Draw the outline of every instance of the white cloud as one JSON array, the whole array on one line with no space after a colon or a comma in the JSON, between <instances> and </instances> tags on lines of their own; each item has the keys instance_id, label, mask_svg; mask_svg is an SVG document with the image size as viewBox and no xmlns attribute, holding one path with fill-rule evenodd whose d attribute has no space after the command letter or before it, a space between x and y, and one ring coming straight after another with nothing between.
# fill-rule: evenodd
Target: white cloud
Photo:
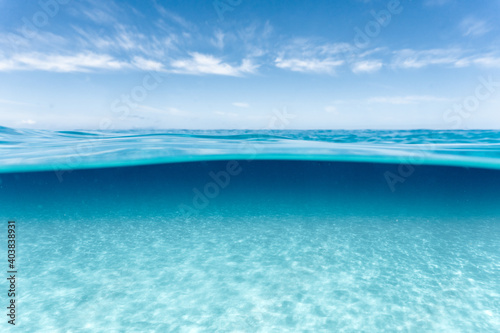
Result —
<instances>
[{"instance_id":1,"label":"white cloud","mask_svg":"<svg viewBox=\"0 0 500 333\"><path fill-rule=\"evenodd\" d=\"M374 97L367 100L368 103L374 103L391 104L396 105L415 104L423 102L449 102L450 100L446 98L431 96L421 95L423 96L414 95L412 96L404 96L382 97Z\"/></svg>"},{"instance_id":2,"label":"white cloud","mask_svg":"<svg viewBox=\"0 0 500 333\"><path fill-rule=\"evenodd\" d=\"M361 61L354 64L352 68L352 71L357 74L358 73L371 73L376 72L381 69L383 65L382 61L378 60L367 60L365 61Z\"/></svg>"},{"instance_id":3,"label":"white cloud","mask_svg":"<svg viewBox=\"0 0 500 333\"><path fill-rule=\"evenodd\" d=\"M472 60L474 64L479 65L484 67L499 68L500 68L500 57L490 56L485 56L481 57L478 57Z\"/></svg>"},{"instance_id":4,"label":"white cloud","mask_svg":"<svg viewBox=\"0 0 500 333\"><path fill-rule=\"evenodd\" d=\"M283 47L273 62L276 67L297 72L310 73L335 73L336 69L345 65L350 66L352 71L357 74L364 73L374 73L386 66L394 68L413 69L418 69L430 66L441 66L458 68L479 65L485 67L499 67L500 56L493 53L483 54L469 50L464 50L457 47L450 48L419 50L407 49L392 51L385 48L376 48L359 53L348 43L319 44L307 39L294 39L287 45ZM477 35L485 32L486 25L476 23L469 33ZM392 52L393 58L389 59Z\"/></svg>"},{"instance_id":5,"label":"white cloud","mask_svg":"<svg viewBox=\"0 0 500 333\"><path fill-rule=\"evenodd\" d=\"M328 113L337 114L339 113L336 107L330 105L325 107L325 111Z\"/></svg>"},{"instance_id":6,"label":"white cloud","mask_svg":"<svg viewBox=\"0 0 500 333\"><path fill-rule=\"evenodd\" d=\"M350 45L346 43L330 43L320 44L308 39L300 38L292 40L289 44L284 46L279 54L275 59L275 66L279 68L299 72L304 72L330 74L334 73L336 68L345 64L344 58L351 50Z\"/></svg>"},{"instance_id":7,"label":"white cloud","mask_svg":"<svg viewBox=\"0 0 500 333\"><path fill-rule=\"evenodd\" d=\"M248 108L251 106L247 103L239 102L234 102L232 105L236 107L243 108Z\"/></svg>"},{"instance_id":8,"label":"white cloud","mask_svg":"<svg viewBox=\"0 0 500 333\"><path fill-rule=\"evenodd\" d=\"M100 9L94 9L90 10L85 10L82 12L86 17L95 22L99 24L103 24L110 23L114 22L115 20L114 16Z\"/></svg>"},{"instance_id":9,"label":"white cloud","mask_svg":"<svg viewBox=\"0 0 500 333\"><path fill-rule=\"evenodd\" d=\"M456 48L450 49L441 49L419 50L419 51L408 49L395 52L395 56L392 61L392 67L397 68L422 68L433 65L442 65L460 68L461 67L468 67L472 65L476 65L495 68L500 66L500 56L492 53L484 54L467 52Z\"/></svg>"},{"instance_id":10,"label":"white cloud","mask_svg":"<svg viewBox=\"0 0 500 333\"><path fill-rule=\"evenodd\" d=\"M290 59L276 58L275 63L278 68L287 69L298 72L305 72L324 73L329 74L334 72L335 68L344 64L344 60L324 59Z\"/></svg>"},{"instance_id":11,"label":"white cloud","mask_svg":"<svg viewBox=\"0 0 500 333\"><path fill-rule=\"evenodd\" d=\"M52 50L67 45L68 41L63 37L50 32L42 31L31 31L28 33L23 34L22 28L16 33L0 33L0 43L1 49L5 52L9 50L21 51L22 50L30 51L34 48L41 50Z\"/></svg>"},{"instance_id":12,"label":"white cloud","mask_svg":"<svg viewBox=\"0 0 500 333\"><path fill-rule=\"evenodd\" d=\"M310 39L304 38L295 38L283 47L282 48L282 54L291 57L305 58L316 57L330 58L336 56L342 57L343 54L350 54L354 50L353 46L347 43L320 43L316 41Z\"/></svg>"},{"instance_id":13,"label":"white cloud","mask_svg":"<svg viewBox=\"0 0 500 333\"><path fill-rule=\"evenodd\" d=\"M166 53L179 50L178 44L181 39L177 34L170 32L168 34L155 36L148 36L137 31L133 28L120 25L114 25L115 32L103 36L102 34L95 31L87 30L75 26L71 27L77 32L75 39L76 44L72 47L79 49L93 50L95 52L115 53L122 54L126 53L134 55L141 55L144 57L151 57L160 58L164 57Z\"/></svg>"},{"instance_id":14,"label":"white cloud","mask_svg":"<svg viewBox=\"0 0 500 333\"><path fill-rule=\"evenodd\" d=\"M220 59L210 55L194 52L190 54L191 58L172 61L172 65L173 69L171 71L175 73L197 75L208 74L234 76L241 76L248 73L254 73L258 66L254 64L250 59L244 59L240 66L234 66L224 62Z\"/></svg>"},{"instance_id":15,"label":"white cloud","mask_svg":"<svg viewBox=\"0 0 500 333\"><path fill-rule=\"evenodd\" d=\"M152 60L147 59L137 56L133 58L133 60L132 64L139 69L144 70L159 71L163 69L163 64L159 62Z\"/></svg>"},{"instance_id":16,"label":"white cloud","mask_svg":"<svg viewBox=\"0 0 500 333\"><path fill-rule=\"evenodd\" d=\"M224 43L225 35L222 31L218 30L215 33L214 38L211 39L211 41L212 45L213 45L219 49L223 49L224 47Z\"/></svg>"},{"instance_id":17,"label":"white cloud","mask_svg":"<svg viewBox=\"0 0 500 333\"><path fill-rule=\"evenodd\" d=\"M275 45L271 43L271 37L273 32L273 28L269 22L267 21L264 25L253 23L242 29L237 30L234 32L226 32L226 39L238 43L238 48L241 48L250 57L259 57L267 54L270 50L274 49Z\"/></svg>"},{"instance_id":18,"label":"white cloud","mask_svg":"<svg viewBox=\"0 0 500 333\"><path fill-rule=\"evenodd\" d=\"M395 52L395 56L392 63L394 67L403 68L422 68L431 65L449 65L459 67L463 67L464 63L463 52L458 49L434 49L418 51L408 49Z\"/></svg>"},{"instance_id":19,"label":"white cloud","mask_svg":"<svg viewBox=\"0 0 500 333\"><path fill-rule=\"evenodd\" d=\"M359 50L349 43L330 43L310 38L295 38L272 44L273 27L267 22L263 24L251 24L240 31L226 31L221 28L201 32L199 27L154 2L161 17L152 23L156 29L156 33L147 33L136 26L120 24L123 20L117 20L103 28L71 26L69 37L41 31L33 38L23 38L21 34L0 33L0 71L27 70L40 70L58 72L79 72L121 70L153 70L179 74L240 76L256 73L260 66L273 67L301 73L334 74L342 67L357 74L374 73L386 67L412 69L423 68L429 66L459 67L478 66L495 68L499 67L500 56L493 53L482 54L458 48L421 50L404 49L393 52L386 48ZM91 13L84 13L88 8L81 4L79 16L89 18L96 22L109 21L106 15L119 12L119 7L113 2L108 5L95 0L90 0L96 9ZM487 32L490 27L483 21L467 18L460 23L466 36L478 36ZM223 57L219 55L222 50L235 50ZM447 1L438 0L427 3L443 4Z\"/></svg>"},{"instance_id":20,"label":"white cloud","mask_svg":"<svg viewBox=\"0 0 500 333\"><path fill-rule=\"evenodd\" d=\"M6 71L15 70L37 70L59 72L85 72L98 69L116 70L131 67L128 63L116 59L109 55L101 54L95 54L90 52L73 55L44 54L36 53L17 54L9 58L0 58L0 70Z\"/></svg>"},{"instance_id":21,"label":"white cloud","mask_svg":"<svg viewBox=\"0 0 500 333\"><path fill-rule=\"evenodd\" d=\"M17 105L24 106L37 107L37 105L29 103L14 101L10 100L0 99L0 104L4 104Z\"/></svg>"},{"instance_id":22,"label":"white cloud","mask_svg":"<svg viewBox=\"0 0 500 333\"><path fill-rule=\"evenodd\" d=\"M154 0L154 5L156 9L160 14L162 16L170 21L175 23L182 27L183 28L188 30L192 30L195 28L193 24L185 19L179 15L171 11L160 5L155 1Z\"/></svg>"},{"instance_id":23,"label":"white cloud","mask_svg":"<svg viewBox=\"0 0 500 333\"><path fill-rule=\"evenodd\" d=\"M485 21L479 20L472 18L466 18L461 22L460 26L463 32L464 37L465 36L480 36L485 34L492 30L491 29L491 28Z\"/></svg>"}]
</instances>

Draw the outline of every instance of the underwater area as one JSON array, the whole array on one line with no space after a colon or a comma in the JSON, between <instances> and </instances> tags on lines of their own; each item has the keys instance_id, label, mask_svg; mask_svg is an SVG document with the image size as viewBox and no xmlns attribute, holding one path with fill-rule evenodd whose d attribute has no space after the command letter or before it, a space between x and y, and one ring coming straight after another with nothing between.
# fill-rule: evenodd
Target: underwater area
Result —
<instances>
[{"instance_id":1,"label":"underwater area","mask_svg":"<svg viewBox=\"0 0 500 333\"><path fill-rule=\"evenodd\" d=\"M21 132L4 128L1 140L0 219L16 221L18 249L18 330L31 333L40 327L53 332L105 331L226 332L280 332L391 331L494 332L500 329L500 167L497 132L446 132L432 138L422 132L343 132L344 136L330 131L319 132L255 133L94 133L95 139L75 154L75 142L89 133Z\"/></svg>"}]
</instances>

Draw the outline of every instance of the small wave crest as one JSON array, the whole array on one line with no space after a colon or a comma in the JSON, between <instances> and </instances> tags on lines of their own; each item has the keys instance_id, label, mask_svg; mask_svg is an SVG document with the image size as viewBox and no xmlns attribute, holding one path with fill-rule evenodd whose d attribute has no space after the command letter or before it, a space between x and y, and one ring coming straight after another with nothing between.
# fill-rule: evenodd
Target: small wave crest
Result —
<instances>
[{"instance_id":1,"label":"small wave crest","mask_svg":"<svg viewBox=\"0 0 500 333\"><path fill-rule=\"evenodd\" d=\"M419 130L412 131L334 130L195 130L139 131L135 130L117 131L64 131L18 130L0 126L0 172L38 171L111 167L210 160L250 159L269 160L305 160L443 165L500 169L500 131L441 131Z\"/></svg>"}]
</instances>

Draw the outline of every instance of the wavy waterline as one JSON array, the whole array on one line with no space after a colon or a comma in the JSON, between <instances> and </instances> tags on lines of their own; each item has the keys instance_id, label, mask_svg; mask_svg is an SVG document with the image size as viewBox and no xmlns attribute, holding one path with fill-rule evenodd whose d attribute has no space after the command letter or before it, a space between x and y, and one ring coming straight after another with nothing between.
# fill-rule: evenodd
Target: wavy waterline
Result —
<instances>
[{"instance_id":1,"label":"wavy waterline","mask_svg":"<svg viewBox=\"0 0 500 333\"><path fill-rule=\"evenodd\" d=\"M459 131L442 131L420 130L407 131L343 130L182 130L74 131L19 130L0 126L0 173L117 167L170 163L222 160L299 160L345 162L360 162L450 166L500 169L500 132L489 130Z\"/></svg>"}]
</instances>

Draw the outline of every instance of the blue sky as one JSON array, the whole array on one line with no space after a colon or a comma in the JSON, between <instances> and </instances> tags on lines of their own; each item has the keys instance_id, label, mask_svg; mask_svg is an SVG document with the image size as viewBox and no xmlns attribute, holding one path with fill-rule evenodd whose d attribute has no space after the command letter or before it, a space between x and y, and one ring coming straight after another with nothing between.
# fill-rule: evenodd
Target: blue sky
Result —
<instances>
[{"instance_id":1,"label":"blue sky","mask_svg":"<svg viewBox=\"0 0 500 333\"><path fill-rule=\"evenodd\" d=\"M500 128L500 1L430 0L354 0L330 1L170 0L117 1L77 0L0 0L0 125L12 127L57 129L200 128L254 128L325 129ZM285 120L276 124L275 117Z\"/></svg>"}]
</instances>

